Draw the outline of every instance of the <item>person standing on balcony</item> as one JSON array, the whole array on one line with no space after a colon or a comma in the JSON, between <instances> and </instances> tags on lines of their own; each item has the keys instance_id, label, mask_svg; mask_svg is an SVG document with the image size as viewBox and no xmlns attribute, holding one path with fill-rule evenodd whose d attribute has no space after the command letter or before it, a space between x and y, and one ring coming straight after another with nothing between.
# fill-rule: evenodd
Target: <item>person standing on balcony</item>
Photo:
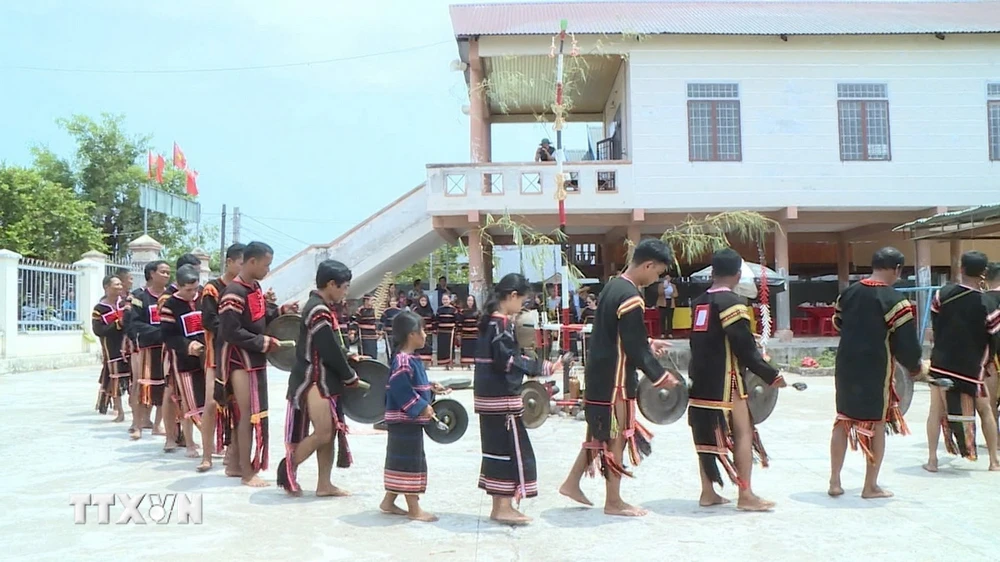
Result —
<instances>
[{"instance_id":1,"label":"person standing on balcony","mask_svg":"<svg viewBox=\"0 0 1000 562\"><path fill-rule=\"evenodd\" d=\"M862 449L867 461L865 481L861 496L867 499L891 497L891 493L880 488L877 481L885 450L886 433L907 434L908 430L899 407L899 400L894 388L894 366L897 361L916 378L927 378L927 368L921 360L922 350L912 303L892 287L900 277L904 263L904 255L892 246L879 250L872 256L872 276L846 288L836 301L833 325L841 337L836 356L835 382L837 415L831 440L831 473L829 495L835 497L842 495L841 474L848 445L854 450ZM872 342L886 342L873 346Z\"/></svg>"},{"instance_id":2,"label":"person standing on balcony","mask_svg":"<svg viewBox=\"0 0 1000 562\"><path fill-rule=\"evenodd\" d=\"M549 139L542 138L540 144L535 153L535 162L555 162L555 148L551 146Z\"/></svg>"},{"instance_id":3,"label":"person standing on balcony","mask_svg":"<svg viewBox=\"0 0 1000 562\"><path fill-rule=\"evenodd\" d=\"M580 484L584 473L594 474L597 468L606 480L605 514L620 516L644 516L647 510L625 503L620 494L621 477L633 475L625 466L624 454L627 450L632 466L638 466L643 458L651 453L650 441L653 435L636 420L637 369L642 370L655 387L669 388L677 385L679 381L665 370L657 359L669 344L665 341L649 339L643 319L644 303L641 288L657 282L673 259L668 246L660 239L645 239L636 246L630 264L623 275L610 281L601 292L595 314L589 360L585 367L585 408L587 431L585 442L559 493L587 506L594 505L583 493Z\"/></svg>"},{"instance_id":4,"label":"person standing on balcony","mask_svg":"<svg viewBox=\"0 0 1000 562\"><path fill-rule=\"evenodd\" d=\"M961 284L949 283L937 291L931 302L932 325L934 334L930 371L932 376L948 378L955 383L951 389L932 388L931 404L926 428L928 440L928 461L923 468L929 472L938 472L937 446L940 433L943 429L947 452L974 461L978 458L975 436L975 419L977 412L980 417L989 455L989 471L1000 471L1000 461L997 456L998 431L996 418L990 411L990 405L985 393L983 375L984 367L995 348L994 343L1000 331L1000 309L989 310L979 285L988 264L988 257L980 251L969 251L961 256Z\"/></svg>"}]
</instances>

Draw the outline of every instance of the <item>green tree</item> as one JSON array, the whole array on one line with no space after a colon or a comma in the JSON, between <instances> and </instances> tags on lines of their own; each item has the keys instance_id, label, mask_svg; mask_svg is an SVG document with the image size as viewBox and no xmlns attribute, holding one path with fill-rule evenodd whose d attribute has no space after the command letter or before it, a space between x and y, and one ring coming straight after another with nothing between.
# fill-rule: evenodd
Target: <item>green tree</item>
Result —
<instances>
[{"instance_id":1,"label":"green tree","mask_svg":"<svg viewBox=\"0 0 1000 562\"><path fill-rule=\"evenodd\" d=\"M173 267L178 257L195 249L203 249L210 257L209 263L211 271L217 273L221 273L220 238L219 226L202 227L200 232L186 232L175 245L169 247L165 246L162 252L163 258Z\"/></svg>"},{"instance_id":2,"label":"green tree","mask_svg":"<svg viewBox=\"0 0 1000 562\"><path fill-rule=\"evenodd\" d=\"M398 283L409 285L414 279L421 279L425 289L436 285L438 276L446 276L450 284L468 283L467 251L462 245L444 245L433 252L433 264L429 256L415 263L401 272L393 274ZM430 271L433 265L433 272Z\"/></svg>"},{"instance_id":3,"label":"green tree","mask_svg":"<svg viewBox=\"0 0 1000 562\"><path fill-rule=\"evenodd\" d=\"M91 217L103 234L109 253L122 258L127 252L129 242L143 233L144 213L139 204L139 187L153 184L157 189L180 195L185 193L186 175L167 164L162 185L148 178L147 163L149 136L131 136L124 129L124 116L103 114L98 122L82 114L56 121L76 141L76 151L71 159L62 158L44 146L34 147L35 166L43 178L63 186L91 204ZM184 222L151 211L148 215L148 233L168 248L176 247L186 233Z\"/></svg>"},{"instance_id":4,"label":"green tree","mask_svg":"<svg viewBox=\"0 0 1000 562\"><path fill-rule=\"evenodd\" d=\"M36 170L0 165L0 247L15 251L27 257L70 263L80 259L81 255L91 250L106 251L101 232L91 220L93 205L69 194L64 187L46 179Z\"/></svg>"}]
</instances>

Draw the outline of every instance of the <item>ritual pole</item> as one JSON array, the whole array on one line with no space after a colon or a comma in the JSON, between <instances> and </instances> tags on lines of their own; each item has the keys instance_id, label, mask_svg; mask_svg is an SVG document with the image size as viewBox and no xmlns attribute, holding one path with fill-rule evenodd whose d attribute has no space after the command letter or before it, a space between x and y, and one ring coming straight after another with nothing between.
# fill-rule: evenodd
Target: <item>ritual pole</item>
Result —
<instances>
[{"instance_id":1,"label":"ritual pole","mask_svg":"<svg viewBox=\"0 0 1000 562\"><path fill-rule=\"evenodd\" d=\"M565 201L567 194L565 187L564 166L565 157L562 139L562 131L565 120L563 100L564 49L567 33L568 21L562 18L560 26L558 50L555 54L557 62L556 67L556 84L554 112L554 127L556 134L556 167L555 180L558 205L559 227L563 239L560 259L561 285L561 350L563 354L569 351L569 267L567 261L571 249L566 232L566 216ZM570 383L569 379L570 365L563 365L563 387L564 399L570 396Z\"/></svg>"}]
</instances>

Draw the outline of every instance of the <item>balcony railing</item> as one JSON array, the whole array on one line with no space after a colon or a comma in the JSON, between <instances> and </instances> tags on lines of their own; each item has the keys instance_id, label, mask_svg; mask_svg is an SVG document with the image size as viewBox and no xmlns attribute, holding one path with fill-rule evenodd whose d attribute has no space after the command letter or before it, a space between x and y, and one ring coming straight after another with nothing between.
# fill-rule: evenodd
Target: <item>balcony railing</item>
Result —
<instances>
[{"instance_id":1,"label":"balcony railing","mask_svg":"<svg viewBox=\"0 0 1000 562\"><path fill-rule=\"evenodd\" d=\"M554 163L481 163L477 164L432 164L427 166L428 211L432 214L459 214L474 210L490 210L520 213L550 213L555 208L556 168ZM603 212L632 209L632 163L628 161L587 161L564 163L564 176L568 193L567 204L570 211Z\"/></svg>"}]
</instances>

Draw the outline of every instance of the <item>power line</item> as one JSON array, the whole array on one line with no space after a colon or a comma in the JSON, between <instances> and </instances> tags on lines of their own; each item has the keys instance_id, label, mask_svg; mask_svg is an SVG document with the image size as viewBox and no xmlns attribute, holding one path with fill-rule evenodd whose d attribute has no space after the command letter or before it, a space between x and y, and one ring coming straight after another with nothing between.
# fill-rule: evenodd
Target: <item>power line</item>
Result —
<instances>
[{"instance_id":1,"label":"power line","mask_svg":"<svg viewBox=\"0 0 1000 562\"><path fill-rule=\"evenodd\" d=\"M287 234L265 223L250 215L242 214L242 217L249 219L255 223L264 227L274 232L298 243L308 246L312 244Z\"/></svg>"},{"instance_id":2,"label":"power line","mask_svg":"<svg viewBox=\"0 0 1000 562\"><path fill-rule=\"evenodd\" d=\"M97 69L46 67L21 65L0 66L0 69L60 73L120 74L184 74L234 72L291 68L330 64L396 54L420 50L453 42L449 40L397 49L343 57L307 61L262 65L200 68L180 69Z\"/></svg>"}]
</instances>

